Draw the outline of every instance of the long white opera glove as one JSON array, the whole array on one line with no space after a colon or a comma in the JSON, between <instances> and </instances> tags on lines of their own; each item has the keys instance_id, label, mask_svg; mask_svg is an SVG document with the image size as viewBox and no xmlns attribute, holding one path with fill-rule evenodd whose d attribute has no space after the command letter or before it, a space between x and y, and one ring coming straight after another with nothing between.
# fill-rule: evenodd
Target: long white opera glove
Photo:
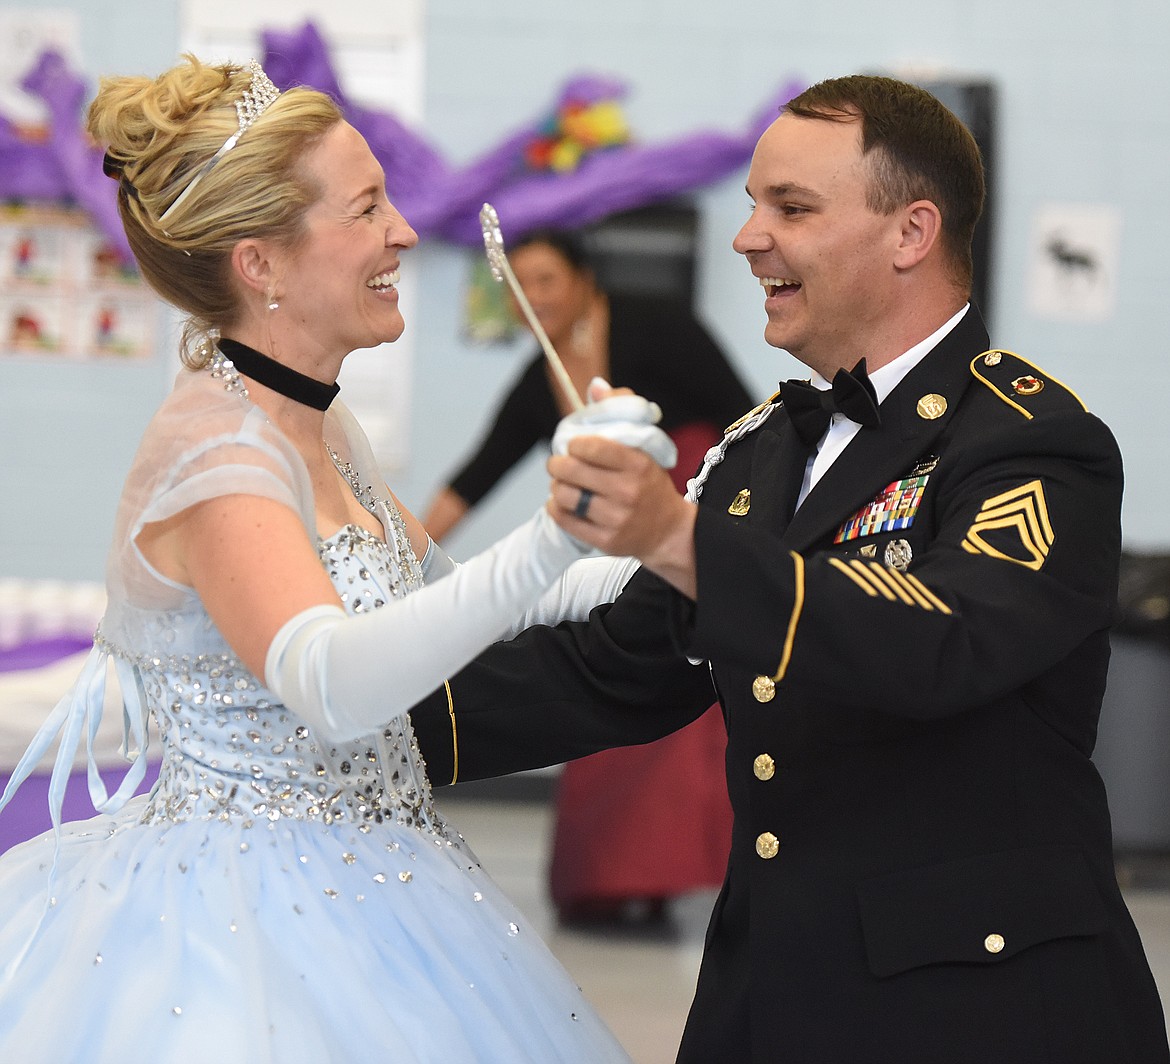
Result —
<instances>
[{"instance_id":1,"label":"long white opera glove","mask_svg":"<svg viewBox=\"0 0 1170 1064\"><path fill-rule=\"evenodd\" d=\"M534 625L554 625L565 620L585 620L595 606L614 601L641 563L635 557L607 557L584 558L572 564L549 590L509 628L504 638L509 638Z\"/></svg>"},{"instance_id":2,"label":"long white opera glove","mask_svg":"<svg viewBox=\"0 0 1170 1064\"><path fill-rule=\"evenodd\" d=\"M553 625L566 620L584 620L595 606L614 601L641 563L637 558L601 556L584 558L571 564L537 602L510 626L501 638L511 638L532 625ZM460 568L441 547L431 540L422 564L425 580L429 585Z\"/></svg>"},{"instance_id":3,"label":"long white opera glove","mask_svg":"<svg viewBox=\"0 0 1170 1064\"><path fill-rule=\"evenodd\" d=\"M509 630L509 625L574 561L582 558L583 548L558 528L543 507L533 518L443 579L371 613L349 617L339 605L319 605L304 610L283 625L268 648L265 666L266 683L280 699L325 738L336 742L369 733L404 712Z\"/></svg>"},{"instance_id":4,"label":"long white opera glove","mask_svg":"<svg viewBox=\"0 0 1170 1064\"><path fill-rule=\"evenodd\" d=\"M581 612L589 596L614 595L633 569L610 563L589 582L570 582L525 622L523 614L570 564L591 551L561 530L542 507L530 521L441 579L368 615L348 616L338 604L309 607L286 622L275 636L266 654L265 675L268 687L322 736L335 742L367 734L403 713L496 640L531 624ZM591 404L561 422L573 422L567 435L598 434L647 450L662 465L678 460L672 441L655 425L662 415L657 405L636 396L615 396Z\"/></svg>"}]
</instances>

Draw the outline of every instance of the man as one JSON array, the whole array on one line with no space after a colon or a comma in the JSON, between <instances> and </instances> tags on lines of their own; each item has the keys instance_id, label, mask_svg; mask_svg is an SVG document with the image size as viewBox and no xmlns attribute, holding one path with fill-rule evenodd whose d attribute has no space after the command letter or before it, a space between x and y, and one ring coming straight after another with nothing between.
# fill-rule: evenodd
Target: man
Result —
<instances>
[{"instance_id":1,"label":"man","mask_svg":"<svg viewBox=\"0 0 1170 1064\"><path fill-rule=\"evenodd\" d=\"M640 741L704 703L707 661L728 721L727 779L737 821L726 881L715 908L679 1061L695 1064L726 1061L1117 1064L1170 1060L1159 996L1113 875L1108 805L1090 757L1105 680L1120 547L1121 461L1112 435L1065 387L1016 354L992 348L970 293L970 237L984 199L979 151L961 123L926 92L887 78L851 77L820 83L793 100L759 141L747 179L753 212L734 242L765 290L766 339L811 368L814 391L795 382L728 432L722 453L696 476L697 507L673 498L664 473L642 456L600 438L577 438L549 465L559 523L605 551L637 555L644 565L613 606L596 609L587 623L537 630L491 650L413 717L434 778L444 779L458 749L461 776L485 775L571 757L617 741Z\"/></svg>"}]
</instances>

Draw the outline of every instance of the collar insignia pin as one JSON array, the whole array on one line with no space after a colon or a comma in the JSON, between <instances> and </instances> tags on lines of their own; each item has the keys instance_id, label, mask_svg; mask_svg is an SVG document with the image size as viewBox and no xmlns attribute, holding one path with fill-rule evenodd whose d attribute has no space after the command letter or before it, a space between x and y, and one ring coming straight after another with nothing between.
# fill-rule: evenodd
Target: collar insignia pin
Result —
<instances>
[{"instance_id":1,"label":"collar insignia pin","mask_svg":"<svg viewBox=\"0 0 1170 1064\"><path fill-rule=\"evenodd\" d=\"M734 516L744 516L749 512L751 503L751 494L750 489L746 488L739 491L735 498L729 506L727 512Z\"/></svg>"},{"instance_id":2,"label":"collar insignia pin","mask_svg":"<svg viewBox=\"0 0 1170 1064\"><path fill-rule=\"evenodd\" d=\"M947 402L944 396L935 393L929 393L919 399L916 407L918 415L925 420L934 420L942 416L947 411Z\"/></svg>"}]
</instances>

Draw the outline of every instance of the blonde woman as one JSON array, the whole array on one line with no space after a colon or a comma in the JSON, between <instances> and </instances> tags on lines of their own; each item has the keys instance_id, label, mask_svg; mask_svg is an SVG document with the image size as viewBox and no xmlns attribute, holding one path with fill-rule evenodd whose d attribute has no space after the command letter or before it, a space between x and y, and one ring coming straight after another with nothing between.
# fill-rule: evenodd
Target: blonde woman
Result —
<instances>
[{"instance_id":1,"label":"blonde woman","mask_svg":"<svg viewBox=\"0 0 1170 1064\"><path fill-rule=\"evenodd\" d=\"M488 644L531 620L571 615L617 591L629 567L598 559L569 568L584 552L544 511L480 556L455 567L386 487L362 431L337 398L336 378L347 352L395 340L405 328L396 292L400 266L417 235L387 199L383 170L328 96L304 88L279 93L257 66L207 66L191 57L159 78L108 78L89 109L88 130L104 147L128 238L146 280L188 317L183 370L145 435L122 496L107 572L109 604L84 674L35 739L5 798L60 732L60 786L82 732L97 724L108 658L118 669L131 747L141 741L149 712L163 737L162 770L151 795L127 800L141 776L141 749L118 794L92 787L103 816L40 836L0 858L0 1059L79 1061L414 1061L601 1062L627 1059L570 980L437 811L406 709ZM652 405L629 394L593 404L588 417L669 460Z\"/></svg>"}]
</instances>

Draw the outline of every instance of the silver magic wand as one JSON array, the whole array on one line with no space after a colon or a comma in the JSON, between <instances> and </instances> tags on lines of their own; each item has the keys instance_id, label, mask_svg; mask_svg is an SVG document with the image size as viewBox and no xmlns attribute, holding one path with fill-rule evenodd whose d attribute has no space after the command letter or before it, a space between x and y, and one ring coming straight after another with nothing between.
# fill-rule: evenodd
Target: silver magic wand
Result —
<instances>
[{"instance_id":1,"label":"silver magic wand","mask_svg":"<svg viewBox=\"0 0 1170 1064\"><path fill-rule=\"evenodd\" d=\"M507 259L498 215L492 204L484 203L479 215L487 260L494 278L498 282L507 281L530 327L540 343L548 362L574 410L581 409L584 405L574 386L570 377L523 291Z\"/></svg>"}]
</instances>

